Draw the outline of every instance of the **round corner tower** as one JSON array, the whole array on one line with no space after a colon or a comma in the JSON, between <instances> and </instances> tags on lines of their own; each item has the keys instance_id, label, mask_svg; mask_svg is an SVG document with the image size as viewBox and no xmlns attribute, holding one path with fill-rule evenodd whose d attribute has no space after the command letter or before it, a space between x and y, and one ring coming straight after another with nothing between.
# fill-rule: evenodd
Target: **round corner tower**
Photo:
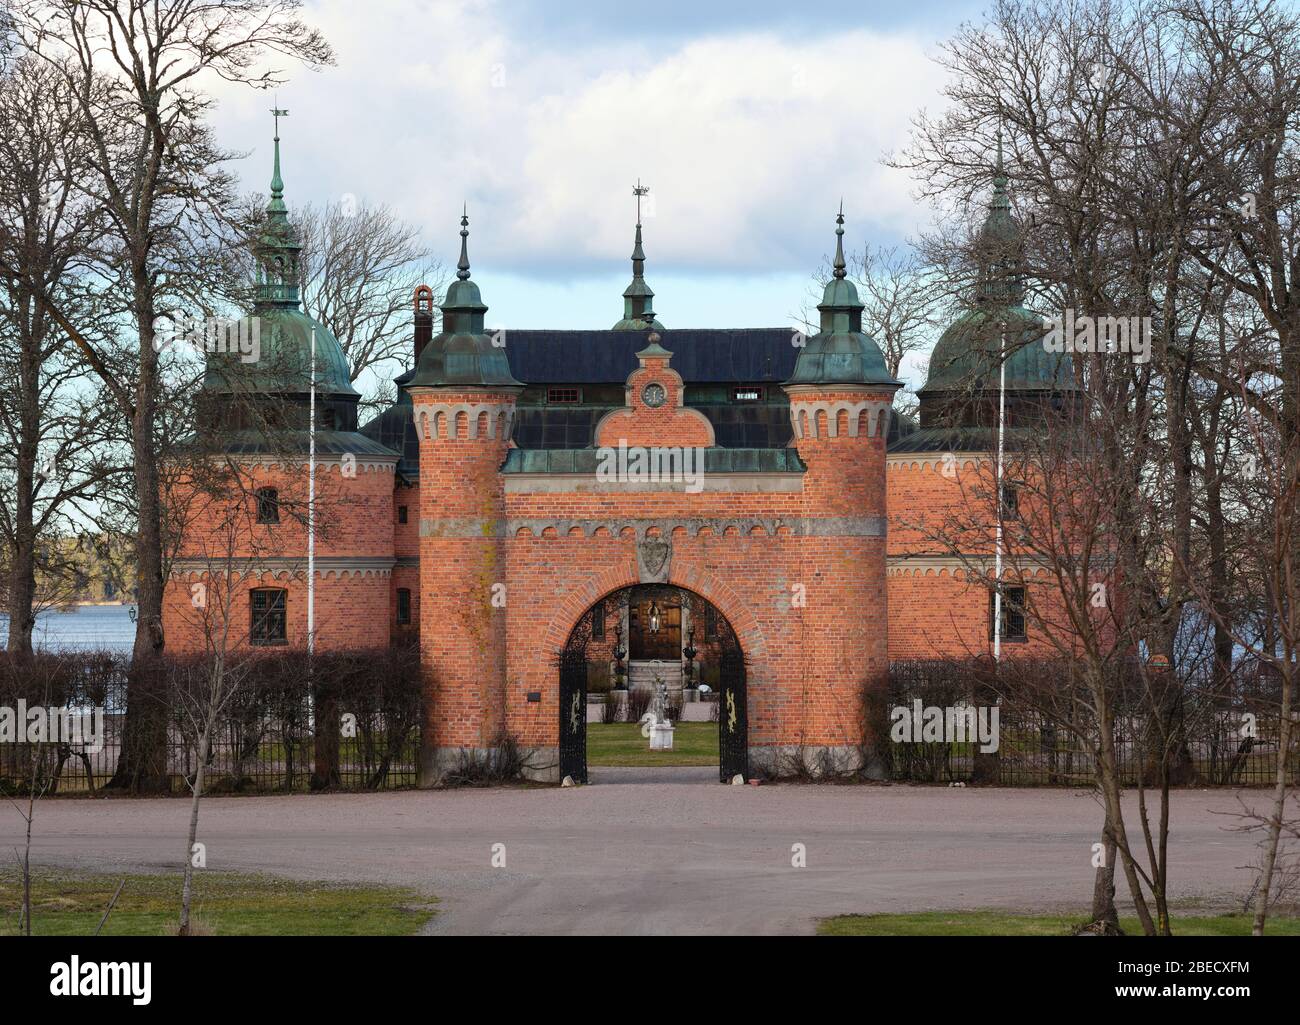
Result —
<instances>
[{"instance_id":1,"label":"round corner tower","mask_svg":"<svg viewBox=\"0 0 1300 1025\"><path fill-rule=\"evenodd\" d=\"M847 274L843 250L843 210L837 218L837 244L833 274L819 306L820 331L803 342L792 377L783 386L789 397L795 447L807 467L804 485L803 561L807 607L801 610L805 665L803 747L828 752L839 764L874 769L873 752L881 738L864 736L864 703L883 694L888 670L886 562L886 495L885 454L894 394L902 385L888 370L878 345L862 331L862 304Z\"/></svg>"},{"instance_id":2,"label":"round corner tower","mask_svg":"<svg viewBox=\"0 0 1300 1025\"><path fill-rule=\"evenodd\" d=\"M424 346L409 386L420 449L420 647L425 680L426 716L420 777L422 785L431 785L464 760L492 760L504 732L506 607L504 490L500 470L509 444L518 396L524 386L511 375L504 346L484 330L485 305L471 276L467 252L468 218L462 216L462 245L456 281L449 287L442 311L442 331Z\"/></svg>"}]
</instances>

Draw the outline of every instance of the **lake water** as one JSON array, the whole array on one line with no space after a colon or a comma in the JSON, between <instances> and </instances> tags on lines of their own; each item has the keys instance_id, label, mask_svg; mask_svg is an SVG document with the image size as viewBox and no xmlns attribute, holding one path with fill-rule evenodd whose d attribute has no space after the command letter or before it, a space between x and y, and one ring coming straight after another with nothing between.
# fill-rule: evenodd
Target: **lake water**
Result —
<instances>
[{"instance_id":1,"label":"lake water","mask_svg":"<svg viewBox=\"0 0 1300 1025\"><path fill-rule=\"evenodd\" d=\"M78 606L67 612L49 611L38 616L33 635L34 645L40 650L107 651L130 653L134 644L135 626L129 615L132 605L111 606ZM0 612L0 650L7 644L8 616Z\"/></svg>"}]
</instances>

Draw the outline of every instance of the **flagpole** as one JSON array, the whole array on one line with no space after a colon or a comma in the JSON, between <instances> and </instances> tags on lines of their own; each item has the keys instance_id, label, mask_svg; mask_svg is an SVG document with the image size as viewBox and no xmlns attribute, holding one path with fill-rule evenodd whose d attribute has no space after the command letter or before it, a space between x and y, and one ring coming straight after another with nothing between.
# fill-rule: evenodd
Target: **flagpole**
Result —
<instances>
[{"instance_id":1,"label":"flagpole","mask_svg":"<svg viewBox=\"0 0 1300 1025\"><path fill-rule=\"evenodd\" d=\"M1000 664L1002 631L1002 609L1003 597L1001 584L1003 567L1003 517L1004 511L1003 490L1005 421L1006 331L1005 321L999 334L1000 346L999 354L1000 359L999 409L995 499L997 512L995 548L995 597L994 620L994 660Z\"/></svg>"},{"instance_id":2,"label":"flagpole","mask_svg":"<svg viewBox=\"0 0 1300 1025\"><path fill-rule=\"evenodd\" d=\"M309 656L314 654L315 544L315 531L316 447L316 332L313 326L311 333L310 362L309 457L309 489L307 515L307 546L308 570L307 593L307 650Z\"/></svg>"}]
</instances>

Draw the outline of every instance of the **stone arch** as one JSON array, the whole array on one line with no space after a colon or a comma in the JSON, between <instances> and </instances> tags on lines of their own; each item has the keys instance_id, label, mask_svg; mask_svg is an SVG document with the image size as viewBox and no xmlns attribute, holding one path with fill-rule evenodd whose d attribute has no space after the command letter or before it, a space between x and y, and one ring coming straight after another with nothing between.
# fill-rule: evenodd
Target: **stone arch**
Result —
<instances>
[{"instance_id":1,"label":"stone arch","mask_svg":"<svg viewBox=\"0 0 1300 1025\"><path fill-rule=\"evenodd\" d=\"M757 662L766 654L766 644L760 624L744 600L732 587L701 570L690 568L680 572L675 565L669 573L667 585L681 588L711 603L728 621L747 660ZM637 586L641 582L630 562L625 565L610 567L588 576L586 580L569 591L546 626L543 636L544 651L555 652L562 650L568 639L583 617L597 602L625 588Z\"/></svg>"}]
</instances>

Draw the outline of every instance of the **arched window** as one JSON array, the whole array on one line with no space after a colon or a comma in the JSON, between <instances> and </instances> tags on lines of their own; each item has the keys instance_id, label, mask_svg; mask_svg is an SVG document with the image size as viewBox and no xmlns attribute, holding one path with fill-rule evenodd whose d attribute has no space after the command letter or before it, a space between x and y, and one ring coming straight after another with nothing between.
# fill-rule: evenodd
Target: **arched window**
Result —
<instances>
[{"instance_id":1,"label":"arched window","mask_svg":"<svg viewBox=\"0 0 1300 1025\"><path fill-rule=\"evenodd\" d=\"M287 590L263 588L250 591L250 644L257 646L279 645L287 643L287 624L286 620Z\"/></svg>"},{"instance_id":2,"label":"arched window","mask_svg":"<svg viewBox=\"0 0 1300 1025\"><path fill-rule=\"evenodd\" d=\"M264 487L256 490L255 495L257 524L275 524L280 522L279 515L278 490L270 487Z\"/></svg>"}]
</instances>

